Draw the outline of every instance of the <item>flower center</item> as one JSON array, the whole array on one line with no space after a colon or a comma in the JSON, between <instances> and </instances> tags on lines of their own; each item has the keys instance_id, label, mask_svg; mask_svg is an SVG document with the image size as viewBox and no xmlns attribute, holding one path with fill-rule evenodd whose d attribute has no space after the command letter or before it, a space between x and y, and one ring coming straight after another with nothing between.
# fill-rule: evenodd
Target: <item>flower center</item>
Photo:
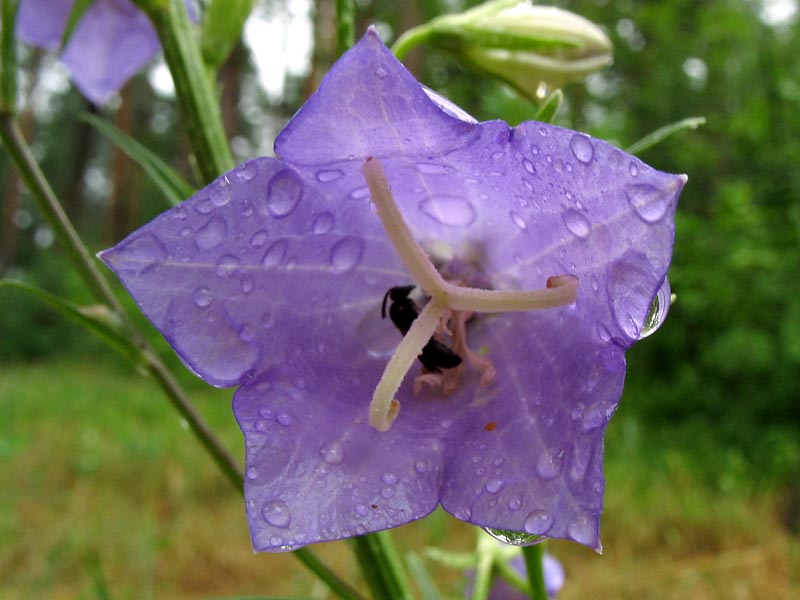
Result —
<instances>
[{"instance_id":1,"label":"flower center","mask_svg":"<svg viewBox=\"0 0 800 600\"><path fill-rule=\"evenodd\" d=\"M461 343L466 348L465 325L471 313L523 311L556 307L574 302L577 293L578 279L570 275L560 275L548 278L545 289L529 291L502 291L463 287L444 280L411 234L396 204L381 164L377 159L368 158L361 168L378 215L389 239L414 280L431 299L413 322L387 365L374 393L369 409L369 424L379 431L387 431L399 413L400 403L394 398L405 376L439 326L448 310L457 316L453 333L454 345ZM467 357L471 364L484 358L471 351L458 352L461 348L454 348L459 354ZM460 343L457 338L459 327L463 328ZM486 379L488 369L483 368L482 380Z\"/></svg>"}]
</instances>

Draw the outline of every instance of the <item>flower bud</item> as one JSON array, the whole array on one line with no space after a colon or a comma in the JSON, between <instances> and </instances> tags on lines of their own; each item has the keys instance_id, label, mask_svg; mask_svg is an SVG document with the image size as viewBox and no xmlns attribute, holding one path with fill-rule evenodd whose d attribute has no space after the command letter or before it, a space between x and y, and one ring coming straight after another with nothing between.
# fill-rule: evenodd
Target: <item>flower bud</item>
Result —
<instances>
[{"instance_id":1,"label":"flower bud","mask_svg":"<svg viewBox=\"0 0 800 600\"><path fill-rule=\"evenodd\" d=\"M442 16L429 23L425 41L448 49L472 67L502 79L528 97L535 97L541 85L558 87L569 81L579 79L608 65L612 59L612 43L600 28L581 16L558 8L533 5L524 0L494 0L461 14Z\"/></svg>"}]
</instances>

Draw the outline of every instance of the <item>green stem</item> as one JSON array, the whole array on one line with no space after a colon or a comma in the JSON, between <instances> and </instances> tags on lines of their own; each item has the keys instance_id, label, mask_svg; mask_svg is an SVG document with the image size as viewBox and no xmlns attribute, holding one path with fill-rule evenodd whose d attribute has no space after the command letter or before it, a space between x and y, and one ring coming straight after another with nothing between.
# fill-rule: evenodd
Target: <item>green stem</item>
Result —
<instances>
[{"instance_id":1,"label":"green stem","mask_svg":"<svg viewBox=\"0 0 800 600\"><path fill-rule=\"evenodd\" d=\"M545 586L543 567L544 544L540 543L529 546L523 546L522 551L525 562L528 580L530 588L530 596L532 600L547 600L548 598Z\"/></svg>"},{"instance_id":2,"label":"green stem","mask_svg":"<svg viewBox=\"0 0 800 600\"><path fill-rule=\"evenodd\" d=\"M203 62L201 51L192 25L188 18L183 0L168 0L166 4L146 7L149 16L155 27L163 47L165 58L173 78L178 102L203 182L207 184L223 173L233 168L234 162L221 119L221 112L218 96L212 80Z\"/></svg>"},{"instance_id":3,"label":"green stem","mask_svg":"<svg viewBox=\"0 0 800 600\"><path fill-rule=\"evenodd\" d=\"M354 0L336 0L337 36L337 56L340 56L354 45L355 39L355 13Z\"/></svg>"},{"instance_id":4,"label":"green stem","mask_svg":"<svg viewBox=\"0 0 800 600\"><path fill-rule=\"evenodd\" d=\"M351 540L362 573L375 599L409 600L412 598L410 588L388 530L375 533L356 537Z\"/></svg>"},{"instance_id":5,"label":"green stem","mask_svg":"<svg viewBox=\"0 0 800 600\"><path fill-rule=\"evenodd\" d=\"M475 567L475 573L474 582L471 600L485 600L488 598L492 580L492 572L494 561L494 556L493 552L482 552L480 548L480 541L478 547L478 555Z\"/></svg>"},{"instance_id":6,"label":"green stem","mask_svg":"<svg viewBox=\"0 0 800 600\"><path fill-rule=\"evenodd\" d=\"M3 0L0 8L1 22L7 25L0 32L0 110L14 112L16 104L16 42L14 34L18 4L17 0Z\"/></svg>"},{"instance_id":7,"label":"green stem","mask_svg":"<svg viewBox=\"0 0 800 600\"><path fill-rule=\"evenodd\" d=\"M56 237L62 244L69 258L77 269L92 294L99 302L107 305L122 317L125 313L105 279L101 274L85 246L72 225L35 159L21 131L17 121L10 112L2 112L0 116L0 136L20 175L30 192L37 207L52 228Z\"/></svg>"},{"instance_id":8,"label":"green stem","mask_svg":"<svg viewBox=\"0 0 800 600\"><path fill-rule=\"evenodd\" d=\"M401 35L391 48L397 59L402 60L409 51L416 46L425 43L433 33L433 29L428 24L424 24L407 31Z\"/></svg>"},{"instance_id":9,"label":"green stem","mask_svg":"<svg viewBox=\"0 0 800 600\"><path fill-rule=\"evenodd\" d=\"M335 595L344 600L364 600L364 597L337 576L326 566L319 559L312 551L306 548L301 548L291 553L323 581Z\"/></svg>"},{"instance_id":10,"label":"green stem","mask_svg":"<svg viewBox=\"0 0 800 600\"><path fill-rule=\"evenodd\" d=\"M100 272L62 207L32 154L21 132L16 120L9 112L0 112L0 136L38 208L45 217L87 286L96 299L117 314L140 353L147 371L163 390L171 403L186 421L201 444L209 453L220 470L239 493L243 492L243 476L242 469L216 436L186 395L180 385L133 323ZM346 600L359 600L360 596L348 585L323 564L310 550L302 549L293 553L297 558L330 587L331 591Z\"/></svg>"}]
</instances>

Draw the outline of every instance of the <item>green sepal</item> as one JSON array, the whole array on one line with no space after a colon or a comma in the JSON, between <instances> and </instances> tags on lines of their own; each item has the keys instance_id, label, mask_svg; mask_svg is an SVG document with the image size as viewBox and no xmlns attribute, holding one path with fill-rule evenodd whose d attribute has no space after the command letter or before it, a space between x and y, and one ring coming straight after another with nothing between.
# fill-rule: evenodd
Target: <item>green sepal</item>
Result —
<instances>
[{"instance_id":1,"label":"green sepal","mask_svg":"<svg viewBox=\"0 0 800 600\"><path fill-rule=\"evenodd\" d=\"M646 150L659 143L670 136L687 129L696 129L706 123L706 117L690 117L667 125L660 128L643 137L639 140L625 149L626 152L637 155Z\"/></svg>"},{"instance_id":2,"label":"green sepal","mask_svg":"<svg viewBox=\"0 0 800 600\"><path fill-rule=\"evenodd\" d=\"M108 121L95 115L84 113L81 118L90 124L119 148L142 168L149 177L158 187L172 206L176 205L194 194L196 190L182 178L180 174L145 146L113 125Z\"/></svg>"},{"instance_id":3,"label":"green sepal","mask_svg":"<svg viewBox=\"0 0 800 600\"><path fill-rule=\"evenodd\" d=\"M115 349L128 359L137 364L144 364L144 359L142 353L126 336L119 318L106 305L78 306L36 286L15 280L5 279L0 279L0 290L5 287L23 292L45 303L67 317L72 319Z\"/></svg>"},{"instance_id":4,"label":"green sepal","mask_svg":"<svg viewBox=\"0 0 800 600\"><path fill-rule=\"evenodd\" d=\"M241 39L244 25L253 8L254 0L211 0L206 9L202 25L202 52L203 60L207 67L214 72L227 59L236 43Z\"/></svg>"}]
</instances>

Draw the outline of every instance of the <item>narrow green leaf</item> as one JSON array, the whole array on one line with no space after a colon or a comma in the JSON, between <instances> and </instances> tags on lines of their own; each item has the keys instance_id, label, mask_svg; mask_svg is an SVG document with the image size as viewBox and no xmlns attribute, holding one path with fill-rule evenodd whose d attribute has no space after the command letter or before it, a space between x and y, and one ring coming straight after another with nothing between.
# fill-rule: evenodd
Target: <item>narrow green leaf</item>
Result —
<instances>
[{"instance_id":1,"label":"narrow green leaf","mask_svg":"<svg viewBox=\"0 0 800 600\"><path fill-rule=\"evenodd\" d=\"M16 72L17 66L15 32L16 26L16 17L18 5L18 0L2 0L0 25L0 111L14 114L16 107Z\"/></svg>"},{"instance_id":2,"label":"narrow green leaf","mask_svg":"<svg viewBox=\"0 0 800 600\"><path fill-rule=\"evenodd\" d=\"M626 151L632 154L638 154L662 141L668 137L681 131L688 129L696 129L706 123L706 117L691 117L667 125L656 130L645 136L627 148Z\"/></svg>"},{"instance_id":3,"label":"narrow green leaf","mask_svg":"<svg viewBox=\"0 0 800 600\"><path fill-rule=\"evenodd\" d=\"M154 153L139 142L116 127L108 121L97 116L88 113L82 115L82 118L110 140L140 166L166 197L170 204L176 205L195 193L194 189L182 178L178 172L168 165Z\"/></svg>"},{"instance_id":4,"label":"narrow green leaf","mask_svg":"<svg viewBox=\"0 0 800 600\"><path fill-rule=\"evenodd\" d=\"M5 287L19 291L34 297L50 306L69 318L73 319L128 358L135 362L141 362L141 354L134 344L124 335L116 317L106 306L99 305L80 307L38 287L20 281L5 279L0 279L0 289Z\"/></svg>"},{"instance_id":5,"label":"narrow green leaf","mask_svg":"<svg viewBox=\"0 0 800 600\"><path fill-rule=\"evenodd\" d=\"M406 561L413 580L417 583L420 593L421 600L441 600L442 596L435 584L433 579L419 555L414 552L408 552L406 556Z\"/></svg>"},{"instance_id":6,"label":"narrow green leaf","mask_svg":"<svg viewBox=\"0 0 800 600\"><path fill-rule=\"evenodd\" d=\"M59 52L63 51L66 47L77 25L88 8L93 4L95 0L75 0L72 8L68 16L64 31L63 32L60 44Z\"/></svg>"},{"instance_id":7,"label":"narrow green leaf","mask_svg":"<svg viewBox=\"0 0 800 600\"><path fill-rule=\"evenodd\" d=\"M564 97L563 93L561 89L555 89L541 104L533 118L537 121L547 123L552 123L563 101Z\"/></svg>"},{"instance_id":8,"label":"narrow green leaf","mask_svg":"<svg viewBox=\"0 0 800 600\"><path fill-rule=\"evenodd\" d=\"M236 43L241 39L243 27L254 5L254 0L211 0L206 10L202 26L202 54L204 62L210 69L215 70L226 60Z\"/></svg>"}]
</instances>

